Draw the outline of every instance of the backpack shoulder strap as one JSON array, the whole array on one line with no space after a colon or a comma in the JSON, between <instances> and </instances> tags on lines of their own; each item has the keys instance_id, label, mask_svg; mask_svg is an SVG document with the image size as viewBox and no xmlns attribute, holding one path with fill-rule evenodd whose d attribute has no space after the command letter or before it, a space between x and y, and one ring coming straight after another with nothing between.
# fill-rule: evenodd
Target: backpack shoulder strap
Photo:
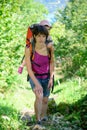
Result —
<instances>
[{"instance_id":1,"label":"backpack shoulder strap","mask_svg":"<svg viewBox=\"0 0 87 130\"><path fill-rule=\"evenodd\" d=\"M33 34L32 33L32 29L31 31L30 27L28 27L26 38L26 45L30 45L30 42L32 38Z\"/></svg>"},{"instance_id":2,"label":"backpack shoulder strap","mask_svg":"<svg viewBox=\"0 0 87 130\"><path fill-rule=\"evenodd\" d=\"M35 47L35 43L33 38L32 38L30 46L30 48L31 60L31 62L34 58Z\"/></svg>"},{"instance_id":3,"label":"backpack shoulder strap","mask_svg":"<svg viewBox=\"0 0 87 130\"><path fill-rule=\"evenodd\" d=\"M50 61L51 59L51 52L50 48L47 48L49 59Z\"/></svg>"},{"instance_id":4,"label":"backpack shoulder strap","mask_svg":"<svg viewBox=\"0 0 87 130\"><path fill-rule=\"evenodd\" d=\"M30 48L30 50L31 60L32 60L35 48L35 44L33 39L33 35L31 26L29 27L28 28L26 38L26 46Z\"/></svg>"}]
</instances>

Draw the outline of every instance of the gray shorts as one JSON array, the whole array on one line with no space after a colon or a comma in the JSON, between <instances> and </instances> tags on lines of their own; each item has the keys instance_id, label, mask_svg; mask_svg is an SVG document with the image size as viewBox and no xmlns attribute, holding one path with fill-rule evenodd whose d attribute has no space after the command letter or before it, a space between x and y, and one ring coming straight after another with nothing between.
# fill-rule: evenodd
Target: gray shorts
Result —
<instances>
[{"instance_id":1,"label":"gray shorts","mask_svg":"<svg viewBox=\"0 0 87 130\"><path fill-rule=\"evenodd\" d=\"M42 79L37 78L37 79L43 88L43 96L45 97L49 97L50 93L50 89L48 89L48 85L49 79L50 78ZM35 85L32 80L31 77L29 80L32 90L34 89Z\"/></svg>"}]
</instances>

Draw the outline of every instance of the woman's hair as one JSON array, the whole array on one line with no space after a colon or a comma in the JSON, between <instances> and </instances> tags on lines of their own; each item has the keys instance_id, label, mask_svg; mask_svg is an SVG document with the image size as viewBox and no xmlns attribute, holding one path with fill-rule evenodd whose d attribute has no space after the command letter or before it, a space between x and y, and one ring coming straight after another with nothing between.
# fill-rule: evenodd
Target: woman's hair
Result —
<instances>
[{"instance_id":1,"label":"woman's hair","mask_svg":"<svg viewBox=\"0 0 87 130\"><path fill-rule=\"evenodd\" d=\"M37 25L36 27L35 25L33 32L33 36L37 36L39 34L44 34L46 36L46 40L49 34L47 29L45 29L47 28L41 25Z\"/></svg>"}]
</instances>

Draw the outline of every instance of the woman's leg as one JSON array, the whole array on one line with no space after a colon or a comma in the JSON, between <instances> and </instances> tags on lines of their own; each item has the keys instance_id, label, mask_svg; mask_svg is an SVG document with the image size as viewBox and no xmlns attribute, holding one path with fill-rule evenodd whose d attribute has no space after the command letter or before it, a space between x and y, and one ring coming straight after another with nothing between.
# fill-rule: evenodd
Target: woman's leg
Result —
<instances>
[{"instance_id":1,"label":"woman's leg","mask_svg":"<svg viewBox=\"0 0 87 130\"><path fill-rule=\"evenodd\" d=\"M48 97L44 97L43 99L42 106L41 119L43 119L47 114L48 102Z\"/></svg>"},{"instance_id":2,"label":"woman's leg","mask_svg":"<svg viewBox=\"0 0 87 130\"><path fill-rule=\"evenodd\" d=\"M43 95L42 93L42 95L37 93L36 91L35 95L36 99L35 100L34 106L36 118L37 121L40 121L41 120L41 116L40 118L41 115L42 109Z\"/></svg>"},{"instance_id":3,"label":"woman's leg","mask_svg":"<svg viewBox=\"0 0 87 130\"><path fill-rule=\"evenodd\" d=\"M42 106L41 119L45 117L47 114L48 103L48 99L50 95L50 89L48 89L48 86L49 78L45 79L42 80L43 94L43 99Z\"/></svg>"}]
</instances>

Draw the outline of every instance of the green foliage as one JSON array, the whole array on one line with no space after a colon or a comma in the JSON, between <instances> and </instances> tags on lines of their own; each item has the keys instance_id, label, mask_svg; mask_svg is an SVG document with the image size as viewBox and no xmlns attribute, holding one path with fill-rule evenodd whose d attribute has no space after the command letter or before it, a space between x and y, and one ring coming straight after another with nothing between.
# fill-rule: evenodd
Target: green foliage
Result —
<instances>
[{"instance_id":1,"label":"green foliage","mask_svg":"<svg viewBox=\"0 0 87 130\"><path fill-rule=\"evenodd\" d=\"M0 130L4 130L2 129L6 130L8 129L17 130L15 129L24 130L26 127L26 123L25 123L20 120L20 112L26 107L30 108L31 110L33 106L32 102L34 99L32 101L31 96L32 98L33 94L30 89L30 92L28 87L27 87L28 85L26 81L26 79L22 81L23 80L19 78L20 85L18 82L15 87L12 88L12 87L5 93L6 92L2 93L4 92L0 92ZM32 106L29 105L32 104Z\"/></svg>"},{"instance_id":2,"label":"green foliage","mask_svg":"<svg viewBox=\"0 0 87 130\"><path fill-rule=\"evenodd\" d=\"M39 21L44 18L44 13L48 13L47 12L43 5L42 5L38 3L38 4L32 0L20 0L22 1L14 0L5 0L0 2L0 75L1 81L0 79L1 88L5 89L10 88L12 84L15 84L16 79L16 75L18 64L19 64L22 57L23 54L24 56L24 50L26 35L27 30L28 26ZM39 7L39 11L38 9Z\"/></svg>"},{"instance_id":3,"label":"green foliage","mask_svg":"<svg viewBox=\"0 0 87 130\"><path fill-rule=\"evenodd\" d=\"M17 75L17 70L20 63L21 58L24 53L24 49L25 43L26 33L28 26L41 20L45 17L44 13L47 13L46 9L40 4L35 3L33 0L20 0L22 1L14 0L4 0L0 2L0 129L3 130L11 129L14 130L18 129L20 130L29 129L20 121L19 117L19 113L25 106L32 110L34 98L32 100L33 94L28 86L26 82L26 72L21 76ZM51 112L53 113L57 111L63 113L66 120L70 120L72 122L77 121L81 122L79 124L83 129L87 129L87 121L86 123L87 117L87 98L86 94L87 90L87 81L83 79L87 78L87 36L86 32L87 24L87 8L86 10L87 0L70 0L69 4L66 7L63 11L58 11L57 18L56 16L57 22L53 26L51 33L54 41L55 51L55 57L61 56L63 67L63 71L66 77L71 76L75 76L74 80L68 80L59 86L56 83L55 86L56 86L54 92L55 96L59 96L56 99L57 108L55 104L52 107L50 103L50 108L54 107ZM85 78L79 78L83 76Z\"/></svg>"},{"instance_id":4,"label":"green foliage","mask_svg":"<svg viewBox=\"0 0 87 130\"><path fill-rule=\"evenodd\" d=\"M86 123L87 117L87 95L86 93L87 89L86 85L87 87L87 81L83 79L79 79L79 77L78 77L74 79L72 77L71 81L70 79L65 82L61 84L59 85L61 86L56 85L54 90L55 98L56 96L55 100L58 105L57 106L56 111L60 112L61 114L65 115L65 119L68 120L74 124L76 121L77 123L77 124L85 130L87 127L87 121Z\"/></svg>"},{"instance_id":5,"label":"green foliage","mask_svg":"<svg viewBox=\"0 0 87 130\"><path fill-rule=\"evenodd\" d=\"M66 70L63 70L67 73L64 75L68 76L72 76L76 75L87 78L87 68L86 70L87 64L87 45L87 21L87 15L86 17L87 12L86 5L87 5L87 1L86 0L80 1L82 0L75 0L68 2L68 3L64 10L63 11L59 11L56 14L57 23L53 25L53 32L55 32L56 33L52 33L55 43L55 48L56 57L59 56L61 56L61 60L63 57L64 61L64 64L66 64ZM67 66L67 62L70 62L65 59L71 59L72 65L71 64Z\"/></svg>"},{"instance_id":6,"label":"green foliage","mask_svg":"<svg viewBox=\"0 0 87 130\"><path fill-rule=\"evenodd\" d=\"M61 113L62 116L62 113L66 121L70 121L73 125L74 123L76 124L85 129L86 129L87 123L86 125L87 115L87 93L87 81L80 78L81 82L79 82L79 78L75 79L65 81L67 82L62 83L58 86L57 82L55 85L54 92L54 94L51 94L51 99L53 100L50 100L49 105L48 113L50 113L52 117L54 116L56 112L57 112ZM16 85L5 93L1 93L0 91L0 130L5 130L10 129L15 130L17 129L22 130L27 129L29 130L29 125L27 128L26 123L20 120L20 115L21 111L28 109L29 110L32 112L34 108L33 107L35 98L33 93L30 87L27 86L30 84L25 81L27 80L22 78L27 74L25 74L21 76L21 80L19 75L19 78ZM34 123L35 125L35 117L36 116L32 115L32 124ZM53 124L49 126L49 124L48 122L49 129L52 129L53 125ZM62 126L62 122L61 120L61 124ZM54 98L55 100L52 99ZM49 110L50 108L50 112Z\"/></svg>"}]
</instances>

